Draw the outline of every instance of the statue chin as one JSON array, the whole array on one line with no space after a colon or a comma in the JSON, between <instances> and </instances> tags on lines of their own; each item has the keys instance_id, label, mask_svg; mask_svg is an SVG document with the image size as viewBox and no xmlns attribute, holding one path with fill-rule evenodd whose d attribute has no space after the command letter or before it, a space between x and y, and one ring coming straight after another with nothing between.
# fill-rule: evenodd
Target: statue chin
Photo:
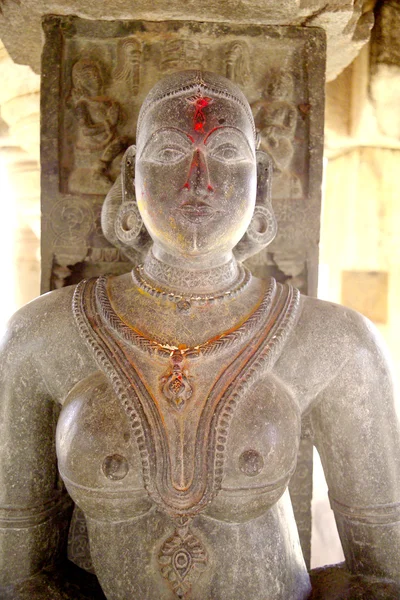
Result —
<instances>
[{"instance_id":1,"label":"statue chin","mask_svg":"<svg viewBox=\"0 0 400 600\"><path fill-rule=\"evenodd\" d=\"M2 414L0 516L1 598L140 600L296 600L352 598L351 593L396 598L399 583L400 505L396 475L400 461L400 439L389 368L373 328L362 316L346 308L303 296L291 284L256 278L240 261L272 242L277 230L270 197L273 170L270 156L256 150L256 133L250 106L239 88L220 75L191 71L166 76L147 96L138 118L137 148L130 145L123 158L121 174L105 200L101 221L108 240L132 257L141 252L143 258L125 275L93 277L41 297L21 310L11 322L2 355ZM288 489L298 463L305 418L324 467L348 569L331 568L323 574L307 572ZM93 77L85 102L93 112L117 111L116 103L92 96L91 88L102 89L101 74L90 61L82 60L73 73L80 86L87 72ZM274 101L274 110L293 120L293 106ZM271 111L264 97L259 104L259 120L266 121ZM137 58L138 48L130 42L130 55ZM281 85L294 83L281 73ZM64 561L67 537L70 562Z\"/></svg>"}]
</instances>

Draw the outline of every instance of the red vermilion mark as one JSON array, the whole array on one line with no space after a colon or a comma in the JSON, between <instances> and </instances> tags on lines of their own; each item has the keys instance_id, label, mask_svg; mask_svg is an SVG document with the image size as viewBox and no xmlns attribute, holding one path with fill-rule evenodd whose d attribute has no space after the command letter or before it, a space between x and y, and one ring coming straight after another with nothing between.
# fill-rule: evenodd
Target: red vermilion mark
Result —
<instances>
[{"instance_id":1,"label":"red vermilion mark","mask_svg":"<svg viewBox=\"0 0 400 600\"><path fill-rule=\"evenodd\" d=\"M187 101L194 106L195 110L193 119L194 123L193 126L195 131L201 132L204 130L204 126L206 122L206 116L204 113L204 109L209 106L212 102L212 98L206 97L199 95L198 95L187 98Z\"/></svg>"},{"instance_id":2,"label":"red vermilion mark","mask_svg":"<svg viewBox=\"0 0 400 600\"><path fill-rule=\"evenodd\" d=\"M195 179L196 179L195 187L199 186L201 176L200 171L202 171L205 173L207 182L207 190L213 193L214 189L210 182L210 178L207 163L205 159L200 160L200 153L198 149L194 153L192 161L190 167L187 180L182 188L190 190L191 186L190 182L192 177L192 173L195 171L196 175Z\"/></svg>"},{"instance_id":3,"label":"red vermilion mark","mask_svg":"<svg viewBox=\"0 0 400 600\"><path fill-rule=\"evenodd\" d=\"M205 97L199 93L194 96L187 98L187 102L194 107L193 126L194 131L199 132L204 132L204 127L206 123L206 116L203 109L207 108L213 101L213 98ZM207 165L205 161L200 161L199 153L197 150L194 154L187 180L183 187L189 190L190 188L190 182L191 176L194 170L199 174L199 170L205 169L208 183L207 190L213 193L214 189L210 182Z\"/></svg>"}]
</instances>

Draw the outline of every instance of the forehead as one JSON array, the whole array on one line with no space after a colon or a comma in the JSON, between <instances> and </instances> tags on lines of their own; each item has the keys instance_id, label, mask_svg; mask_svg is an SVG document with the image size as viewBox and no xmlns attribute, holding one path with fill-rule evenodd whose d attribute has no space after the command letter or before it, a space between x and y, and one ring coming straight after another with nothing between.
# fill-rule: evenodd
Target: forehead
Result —
<instances>
[{"instance_id":1,"label":"forehead","mask_svg":"<svg viewBox=\"0 0 400 600\"><path fill-rule=\"evenodd\" d=\"M215 127L222 126L233 126L242 131L251 145L254 145L254 135L253 128L246 110L237 101L213 95L205 91L202 96L198 96L194 93L190 93L184 96L166 98L156 103L147 110L142 120L140 129L137 136L137 142L138 146L144 143L156 131L162 128L171 127L181 129L187 133L192 134L196 129L196 125L199 121L203 122L203 132L206 133Z\"/></svg>"}]
</instances>

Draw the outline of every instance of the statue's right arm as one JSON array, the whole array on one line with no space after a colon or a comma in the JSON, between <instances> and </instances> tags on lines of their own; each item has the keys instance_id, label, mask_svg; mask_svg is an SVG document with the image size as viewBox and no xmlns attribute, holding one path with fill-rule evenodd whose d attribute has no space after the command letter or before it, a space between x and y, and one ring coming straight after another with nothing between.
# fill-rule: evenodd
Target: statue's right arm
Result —
<instances>
[{"instance_id":1,"label":"statue's right arm","mask_svg":"<svg viewBox=\"0 0 400 600\"><path fill-rule=\"evenodd\" d=\"M17 583L28 579L57 560L65 536L70 509L70 501L62 490L58 477L54 441L54 436L59 408L49 392L43 374L39 357L45 342L41 337L32 309L27 307L13 317L1 343L0 376L0 479L0 589L8 589ZM36 317L40 319L46 318L43 314Z\"/></svg>"},{"instance_id":2,"label":"statue's right arm","mask_svg":"<svg viewBox=\"0 0 400 600\"><path fill-rule=\"evenodd\" d=\"M71 501L65 491L58 474L55 447L55 430L61 404L67 393L75 384L97 368L75 326L71 308L73 288L69 287L45 295L23 307L11 320L0 346L0 600L59 600L88 598L80 592L87 583L83 575L79 575L79 583L71 583L72 564L65 560L65 545L71 511Z\"/></svg>"}]
</instances>

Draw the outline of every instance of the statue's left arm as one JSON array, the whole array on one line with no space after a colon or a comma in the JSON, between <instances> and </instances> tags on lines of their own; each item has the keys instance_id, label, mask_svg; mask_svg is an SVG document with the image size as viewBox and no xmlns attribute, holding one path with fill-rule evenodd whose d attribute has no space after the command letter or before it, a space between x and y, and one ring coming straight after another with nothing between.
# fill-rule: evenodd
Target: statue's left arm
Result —
<instances>
[{"instance_id":1,"label":"statue's left arm","mask_svg":"<svg viewBox=\"0 0 400 600\"><path fill-rule=\"evenodd\" d=\"M343 347L337 351L342 353L342 364L320 394L312 413L312 421L316 445L324 468L328 485L331 505L334 511L348 569L352 574L393 580L400 586L400 439L399 406L396 402L390 366L377 333L368 321L353 311L346 311L346 317L341 324L343 328Z\"/></svg>"}]
</instances>

